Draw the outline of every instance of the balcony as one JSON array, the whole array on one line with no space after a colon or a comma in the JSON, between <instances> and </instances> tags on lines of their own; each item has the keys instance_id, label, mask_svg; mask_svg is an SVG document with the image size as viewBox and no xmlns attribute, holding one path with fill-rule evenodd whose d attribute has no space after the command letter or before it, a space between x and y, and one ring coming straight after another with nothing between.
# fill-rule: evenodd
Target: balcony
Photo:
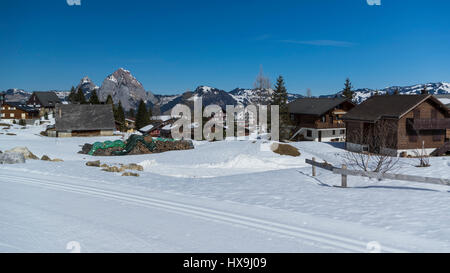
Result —
<instances>
[{"instance_id":1,"label":"balcony","mask_svg":"<svg viewBox=\"0 0 450 273\"><path fill-rule=\"evenodd\" d=\"M302 128L325 129L346 128L345 123L341 122L335 122L331 123L323 122L316 122L314 123L301 123L297 125L297 127Z\"/></svg>"},{"instance_id":2,"label":"balcony","mask_svg":"<svg viewBox=\"0 0 450 273\"><path fill-rule=\"evenodd\" d=\"M448 119L415 119L412 121L412 125L415 130L441 130L450 129L450 118L446 118Z\"/></svg>"}]
</instances>

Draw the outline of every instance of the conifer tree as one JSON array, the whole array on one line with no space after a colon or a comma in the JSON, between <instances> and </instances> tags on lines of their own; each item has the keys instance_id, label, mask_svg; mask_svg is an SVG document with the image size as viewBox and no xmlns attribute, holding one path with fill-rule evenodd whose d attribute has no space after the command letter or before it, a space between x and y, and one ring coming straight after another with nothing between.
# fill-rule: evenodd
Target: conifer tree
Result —
<instances>
[{"instance_id":1,"label":"conifer tree","mask_svg":"<svg viewBox=\"0 0 450 273\"><path fill-rule=\"evenodd\" d=\"M144 127L148 125L150 121L146 107L146 106L143 100L142 99L139 103L139 104L136 116L136 128L139 129Z\"/></svg>"},{"instance_id":2,"label":"conifer tree","mask_svg":"<svg viewBox=\"0 0 450 273\"><path fill-rule=\"evenodd\" d=\"M89 103L92 104L100 104L99 98L98 98L96 90L93 90L93 91L89 99Z\"/></svg>"},{"instance_id":3,"label":"conifer tree","mask_svg":"<svg viewBox=\"0 0 450 273\"><path fill-rule=\"evenodd\" d=\"M135 118L135 110L132 108L131 108L128 113L128 116L131 118Z\"/></svg>"},{"instance_id":4,"label":"conifer tree","mask_svg":"<svg viewBox=\"0 0 450 273\"><path fill-rule=\"evenodd\" d=\"M287 128L290 124L288 109L287 104L288 102L287 91L284 80L282 76L277 77L277 82L275 85L272 100L273 105L278 105L279 107L280 129L280 138L283 139L287 139L289 136L288 128Z\"/></svg>"},{"instance_id":5,"label":"conifer tree","mask_svg":"<svg viewBox=\"0 0 450 273\"><path fill-rule=\"evenodd\" d=\"M120 125L120 131L124 131L126 129L125 126L125 117L124 110L122 106L121 101L119 101L119 103L117 107L114 107L114 115L116 122L118 122Z\"/></svg>"},{"instance_id":6,"label":"conifer tree","mask_svg":"<svg viewBox=\"0 0 450 273\"><path fill-rule=\"evenodd\" d=\"M354 87L352 86L349 78L347 78L345 84L345 86L342 93L343 97L349 99L349 100L353 100L354 91L353 93L352 89Z\"/></svg>"},{"instance_id":7,"label":"conifer tree","mask_svg":"<svg viewBox=\"0 0 450 273\"><path fill-rule=\"evenodd\" d=\"M111 95L108 95L106 102L106 104L114 104L113 99Z\"/></svg>"},{"instance_id":8,"label":"conifer tree","mask_svg":"<svg viewBox=\"0 0 450 273\"><path fill-rule=\"evenodd\" d=\"M86 101L83 91L79 88L76 94L75 98L75 102L81 104L85 104L86 102Z\"/></svg>"},{"instance_id":9,"label":"conifer tree","mask_svg":"<svg viewBox=\"0 0 450 273\"><path fill-rule=\"evenodd\" d=\"M398 87L394 90L393 95L399 95L400 91Z\"/></svg>"},{"instance_id":10,"label":"conifer tree","mask_svg":"<svg viewBox=\"0 0 450 273\"><path fill-rule=\"evenodd\" d=\"M76 96L76 91L74 87L75 86L72 86L70 92L69 96L68 97L69 102L71 103L75 103L76 101L75 102Z\"/></svg>"}]
</instances>

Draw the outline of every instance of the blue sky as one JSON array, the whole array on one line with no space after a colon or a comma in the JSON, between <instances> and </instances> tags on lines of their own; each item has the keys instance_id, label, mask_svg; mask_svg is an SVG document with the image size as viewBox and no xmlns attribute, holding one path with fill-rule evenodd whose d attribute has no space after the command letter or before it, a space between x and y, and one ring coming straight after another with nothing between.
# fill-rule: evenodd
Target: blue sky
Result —
<instances>
[{"instance_id":1,"label":"blue sky","mask_svg":"<svg viewBox=\"0 0 450 273\"><path fill-rule=\"evenodd\" d=\"M229 91L237 87L247 88L252 86L261 64L273 83L278 75L284 76L290 93L305 93L308 87L316 95L333 93L342 89L346 77L350 77L355 87L382 88L393 85L405 85L429 82L450 81L450 1L426 0L381 0L381 6L369 6L365 0L297 0L293 1L237 0L162 0L158 1L124 0L81 0L81 6L69 6L65 0L0 0L0 90L19 88L30 90L68 89L79 82L82 77L89 76L98 86L110 74L120 67L130 70L143 84L146 89L159 94L171 94L193 89L199 85L208 85Z\"/></svg>"}]
</instances>

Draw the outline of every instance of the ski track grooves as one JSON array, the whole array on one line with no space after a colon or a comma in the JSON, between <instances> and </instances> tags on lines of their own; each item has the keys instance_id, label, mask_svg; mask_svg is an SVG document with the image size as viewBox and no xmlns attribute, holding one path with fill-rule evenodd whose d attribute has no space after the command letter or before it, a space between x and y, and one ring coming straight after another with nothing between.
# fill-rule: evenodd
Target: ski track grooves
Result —
<instances>
[{"instance_id":1,"label":"ski track grooves","mask_svg":"<svg viewBox=\"0 0 450 273\"><path fill-rule=\"evenodd\" d=\"M205 219L218 221L230 224L242 226L273 233L285 236L289 236L305 240L319 243L349 252L366 252L367 242L357 240L340 236L289 225L269 221L241 215L176 202L162 200L151 197L146 197L135 195L100 189L94 187L69 184L62 184L61 182L34 178L5 175L0 175L0 179L2 183L14 182L23 184L43 186L47 188L54 189L97 197L101 197L112 200L117 200L146 207L158 208L178 213L183 215L199 217ZM388 247L383 247L383 252L404 252L406 251Z\"/></svg>"}]
</instances>

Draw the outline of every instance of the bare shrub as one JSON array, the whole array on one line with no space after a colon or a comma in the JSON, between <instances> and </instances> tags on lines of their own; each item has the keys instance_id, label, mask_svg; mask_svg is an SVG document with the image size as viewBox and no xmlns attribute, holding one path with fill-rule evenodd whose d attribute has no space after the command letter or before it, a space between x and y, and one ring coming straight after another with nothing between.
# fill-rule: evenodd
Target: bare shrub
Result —
<instances>
[{"instance_id":1,"label":"bare shrub","mask_svg":"<svg viewBox=\"0 0 450 273\"><path fill-rule=\"evenodd\" d=\"M348 152L344 154L344 161L347 166L367 172L386 173L395 169L399 160L396 153L391 152L395 147L397 141L395 131L396 131L396 127L394 123L387 121L379 121L375 123L367 126L363 126L359 129L353 130L349 132L349 137L354 141L366 147L367 151L355 152Z\"/></svg>"}]
</instances>

